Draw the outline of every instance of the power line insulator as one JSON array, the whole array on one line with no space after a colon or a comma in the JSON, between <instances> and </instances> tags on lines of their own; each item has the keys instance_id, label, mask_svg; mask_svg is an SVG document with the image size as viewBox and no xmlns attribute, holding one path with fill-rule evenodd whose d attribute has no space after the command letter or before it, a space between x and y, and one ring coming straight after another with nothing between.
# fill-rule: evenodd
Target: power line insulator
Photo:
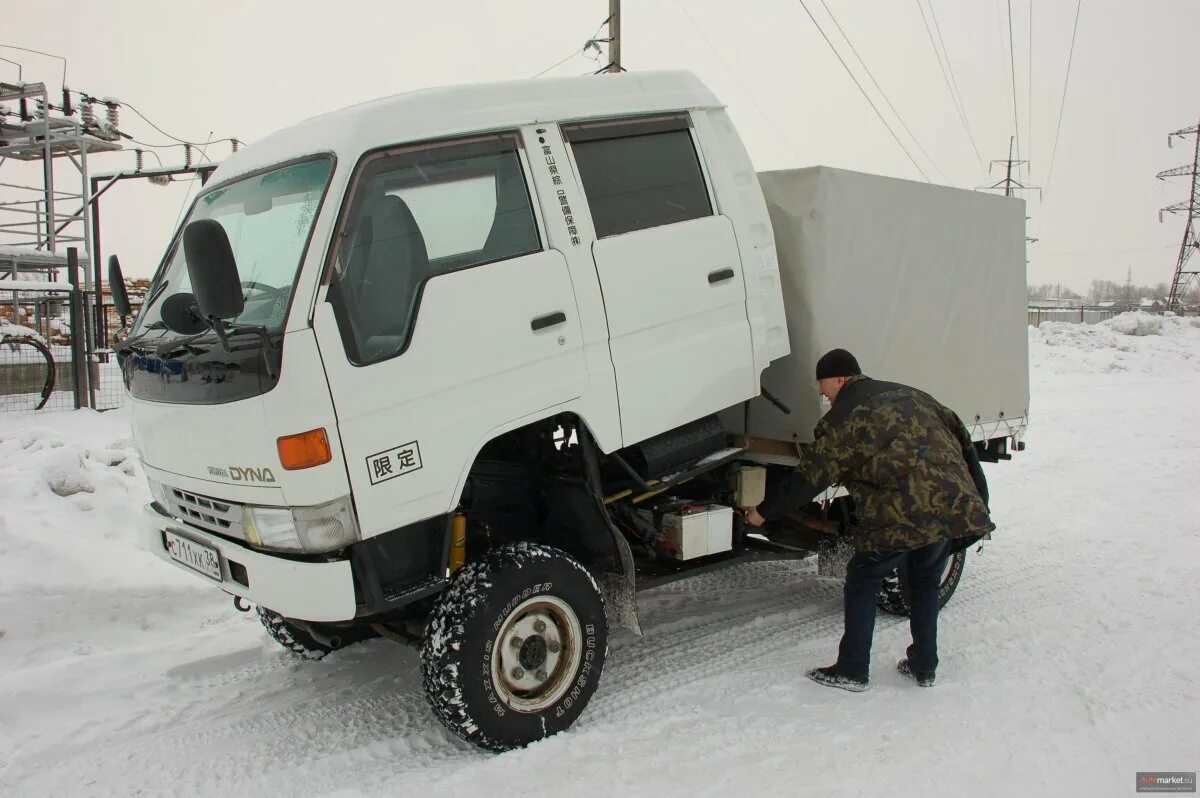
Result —
<instances>
[{"instance_id":1,"label":"power line insulator","mask_svg":"<svg viewBox=\"0 0 1200 798\"><path fill-rule=\"evenodd\" d=\"M70 90L64 86L62 92L62 112L65 116L70 117L74 115L74 109L71 104Z\"/></svg>"},{"instance_id":2,"label":"power line insulator","mask_svg":"<svg viewBox=\"0 0 1200 798\"><path fill-rule=\"evenodd\" d=\"M90 128L95 126L95 112L90 98L85 97L80 105L81 121L85 128Z\"/></svg>"},{"instance_id":3,"label":"power line insulator","mask_svg":"<svg viewBox=\"0 0 1200 798\"><path fill-rule=\"evenodd\" d=\"M136 171L141 172L143 169L143 149L135 149L136 163Z\"/></svg>"},{"instance_id":4,"label":"power line insulator","mask_svg":"<svg viewBox=\"0 0 1200 798\"><path fill-rule=\"evenodd\" d=\"M184 143L185 155L185 168L190 168L192 165L192 149L191 145Z\"/></svg>"},{"instance_id":5,"label":"power line insulator","mask_svg":"<svg viewBox=\"0 0 1200 798\"><path fill-rule=\"evenodd\" d=\"M237 138L232 138L231 141L232 152L236 153L239 150L241 143Z\"/></svg>"},{"instance_id":6,"label":"power line insulator","mask_svg":"<svg viewBox=\"0 0 1200 798\"><path fill-rule=\"evenodd\" d=\"M109 126L115 130L119 128L119 105L115 103L106 103L106 118Z\"/></svg>"}]
</instances>

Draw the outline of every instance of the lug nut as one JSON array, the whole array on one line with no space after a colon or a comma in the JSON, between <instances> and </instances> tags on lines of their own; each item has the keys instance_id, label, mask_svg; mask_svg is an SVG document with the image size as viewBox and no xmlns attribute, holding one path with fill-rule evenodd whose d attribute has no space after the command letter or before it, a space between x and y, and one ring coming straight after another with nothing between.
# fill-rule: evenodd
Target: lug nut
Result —
<instances>
[{"instance_id":1,"label":"lug nut","mask_svg":"<svg viewBox=\"0 0 1200 798\"><path fill-rule=\"evenodd\" d=\"M513 637L510 642L511 647L519 649L523 646L524 640L519 637Z\"/></svg>"},{"instance_id":2,"label":"lug nut","mask_svg":"<svg viewBox=\"0 0 1200 798\"><path fill-rule=\"evenodd\" d=\"M519 680L523 679L525 675L525 671L519 667L515 667L511 672L512 678Z\"/></svg>"},{"instance_id":3,"label":"lug nut","mask_svg":"<svg viewBox=\"0 0 1200 798\"><path fill-rule=\"evenodd\" d=\"M545 622L541 620L536 620L533 627L536 632L540 634L544 632L547 627Z\"/></svg>"},{"instance_id":4,"label":"lug nut","mask_svg":"<svg viewBox=\"0 0 1200 798\"><path fill-rule=\"evenodd\" d=\"M545 681L548 677L547 671L544 669L539 669L535 674L535 678L539 681Z\"/></svg>"},{"instance_id":5,"label":"lug nut","mask_svg":"<svg viewBox=\"0 0 1200 798\"><path fill-rule=\"evenodd\" d=\"M552 640L547 643L547 648L550 653L556 654L560 652L561 648L561 644L556 640Z\"/></svg>"}]
</instances>

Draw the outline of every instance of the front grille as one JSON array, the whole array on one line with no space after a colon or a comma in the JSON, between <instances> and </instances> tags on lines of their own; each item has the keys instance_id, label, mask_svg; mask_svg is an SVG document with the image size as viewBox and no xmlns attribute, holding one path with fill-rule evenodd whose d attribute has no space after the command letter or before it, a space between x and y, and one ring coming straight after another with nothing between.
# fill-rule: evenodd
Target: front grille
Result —
<instances>
[{"instance_id":1,"label":"front grille","mask_svg":"<svg viewBox=\"0 0 1200 798\"><path fill-rule=\"evenodd\" d=\"M245 540L241 505L168 487L170 502L169 513L187 523L210 532Z\"/></svg>"}]
</instances>

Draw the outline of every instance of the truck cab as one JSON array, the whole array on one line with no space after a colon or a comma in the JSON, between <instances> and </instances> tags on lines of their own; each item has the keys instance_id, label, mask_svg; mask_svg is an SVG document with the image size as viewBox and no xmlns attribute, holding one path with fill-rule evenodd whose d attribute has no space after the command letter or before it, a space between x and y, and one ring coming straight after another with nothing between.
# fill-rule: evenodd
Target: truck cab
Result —
<instances>
[{"instance_id":1,"label":"truck cab","mask_svg":"<svg viewBox=\"0 0 1200 798\"><path fill-rule=\"evenodd\" d=\"M634 577L628 542L603 512L601 458L692 426L716 413L759 395L761 371L790 350L770 222L753 167L721 103L689 72L665 72L597 79L547 80L426 90L378 100L305 121L253 144L223 163L193 204L156 274L143 311L120 351L137 441L155 500L144 511L147 549L259 608L268 627L328 648L412 615L423 617L463 564L502 542L552 541L605 583L629 586ZM233 304L214 314L211 298L222 291ZM547 496L546 480L576 482ZM638 483L655 478L643 465Z\"/></svg>"}]
</instances>

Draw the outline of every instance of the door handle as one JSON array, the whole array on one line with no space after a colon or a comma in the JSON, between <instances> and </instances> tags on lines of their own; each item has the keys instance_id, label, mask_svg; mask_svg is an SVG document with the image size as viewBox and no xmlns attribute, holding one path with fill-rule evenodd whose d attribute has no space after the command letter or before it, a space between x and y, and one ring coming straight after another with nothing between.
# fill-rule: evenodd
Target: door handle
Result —
<instances>
[{"instance_id":1,"label":"door handle","mask_svg":"<svg viewBox=\"0 0 1200 798\"><path fill-rule=\"evenodd\" d=\"M543 329L565 323L567 319L565 312L557 312L535 318L530 322L531 330L536 332Z\"/></svg>"},{"instance_id":2,"label":"door handle","mask_svg":"<svg viewBox=\"0 0 1200 798\"><path fill-rule=\"evenodd\" d=\"M731 279L735 276L734 270L730 268L715 271L708 273L708 281L711 285Z\"/></svg>"}]
</instances>

